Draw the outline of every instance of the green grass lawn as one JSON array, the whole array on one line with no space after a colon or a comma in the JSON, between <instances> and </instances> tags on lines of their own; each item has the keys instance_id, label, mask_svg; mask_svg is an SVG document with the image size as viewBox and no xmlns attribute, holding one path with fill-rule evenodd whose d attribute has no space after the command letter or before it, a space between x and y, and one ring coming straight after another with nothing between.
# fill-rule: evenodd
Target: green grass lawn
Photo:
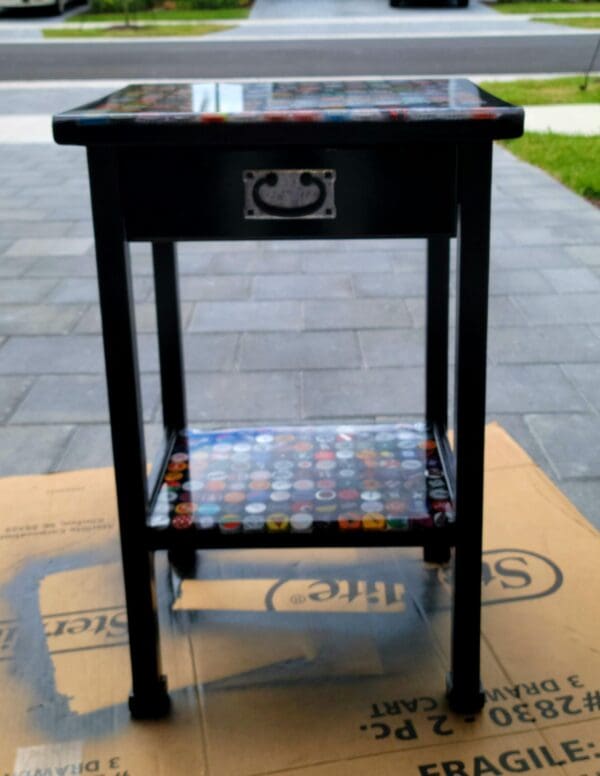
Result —
<instances>
[{"instance_id":1,"label":"green grass lawn","mask_svg":"<svg viewBox=\"0 0 600 776\"><path fill-rule=\"evenodd\" d=\"M573 136L550 133L526 133L523 137L513 140L502 141L503 145L518 157L545 170L577 193L600 205L600 137Z\"/></svg>"},{"instance_id":2,"label":"green grass lawn","mask_svg":"<svg viewBox=\"0 0 600 776\"><path fill-rule=\"evenodd\" d=\"M562 18L558 19L547 17L534 17L533 21L564 25L581 28L594 29L600 28L600 17L581 17L569 19Z\"/></svg>"},{"instance_id":3,"label":"green grass lawn","mask_svg":"<svg viewBox=\"0 0 600 776\"><path fill-rule=\"evenodd\" d=\"M65 29L47 28L42 31L45 38L89 38L93 37L112 38L129 38L175 36L199 36L215 32L231 29L231 25L207 24L177 24L173 25L117 26L108 28L76 29Z\"/></svg>"},{"instance_id":4,"label":"green grass lawn","mask_svg":"<svg viewBox=\"0 0 600 776\"><path fill-rule=\"evenodd\" d=\"M552 133L528 133L521 138L502 141L502 145L518 157L545 170L577 193L600 205L600 137L575 136ZM481 83L482 88L511 103L527 105L550 105L587 103L598 104L600 100L600 78L590 78L586 92L579 89L584 80L582 76L550 79L531 79L506 82L490 81Z\"/></svg>"},{"instance_id":5,"label":"green grass lawn","mask_svg":"<svg viewBox=\"0 0 600 776\"><path fill-rule=\"evenodd\" d=\"M585 91L579 89L583 82L583 76L551 79L532 79L507 82L495 82L491 81L480 83L481 87L503 100L519 105L540 105L563 104L600 103L600 78L591 78Z\"/></svg>"},{"instance_id":6,"label":"green grass lawn","mask_svg":"<svg viewBox=\"0 0 600 776\"><path fill-rule=\"evenodd\" d=\"M586 2L577 1L571 2L563 0L542 0L530 2L524 0L524 2L498 2L490 5L489 7L500 12L510 14L531 14L559 12L596 12L600 11L600 2L593 0Z\"/></svg>"},{"instance_id":7,"label":"green grass lawn","mask_svg":"<svg viewBox=\"0 0 600 776\"><path fill-rule=\"evenodd\" d=\"M139 11L131 15L140 21L197 21L216 19L223 20L232 19L245 19L249 14L250 8L242 8L204 9L179 9L167 10L159 8L151 10ZM84 12L71 17L66 21L70 23L93 22L123 22L123 13L98 13Z\"/></svg>"}]
</instances>

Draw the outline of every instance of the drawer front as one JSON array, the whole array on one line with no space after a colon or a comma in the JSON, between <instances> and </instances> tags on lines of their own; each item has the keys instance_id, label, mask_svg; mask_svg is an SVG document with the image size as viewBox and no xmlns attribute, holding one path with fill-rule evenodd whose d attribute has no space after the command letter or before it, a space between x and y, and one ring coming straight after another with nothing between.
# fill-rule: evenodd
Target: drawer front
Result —
<instances>
[{"instance_id":1,"label":"drawer front","mask_svg":"<svg viewBox=\"0 0 600 776\"><path fill-rule=\"evenodd\" d=\"M297 238L426 236L433 234L454 234L456 219L456 150L451 144L409 143L404 145L375 149L288 149L281 151L204 150L195 148L139 148L122 151L119 162L121 190L128 238L132 240L270 239Z\"/></svg>"}]
</instances>

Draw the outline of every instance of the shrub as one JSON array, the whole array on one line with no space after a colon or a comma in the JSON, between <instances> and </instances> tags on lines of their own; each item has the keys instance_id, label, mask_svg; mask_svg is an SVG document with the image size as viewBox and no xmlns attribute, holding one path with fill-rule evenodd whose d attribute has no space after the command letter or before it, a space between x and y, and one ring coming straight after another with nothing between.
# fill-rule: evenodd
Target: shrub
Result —
<instances>
[{"instance_id":1,"label":"shrub","mask_svg":"<svg viewBox=\"0 0 600 776\"><path fill-rule=\"evenodd\" d=\"M91 0L90 9L91 13L123 13L125 12L132 13L150 8L152 4L152 0Z\"/></svg>"},{"instance_id":2,"label":"shrub","mask_svg":"<svg viewBox=\"0 0 600 776\"><path fill-rule=\"evenodd\" d=\"M252 4L252 0L176 0L176 8L196 9L201 10L201 9L214 10L234 8L246 8Z\"/></svg>"},{"instance_id":3,"label":"shrub","mask_svg":"<svg viewBox=\"0 0 600 776\"><path fill-rule=\"evenodd\" d=\"M90 9L92 13L123 13L127 11L133 14L137 11L145 10L155 7L163 7L167 5L172 9L178 8L183 9L209 9L214 10L230 8L243 8L251 5L252 0L168 0L164 3L156 0L91 0Z\"/></svg>"}]
</instances>

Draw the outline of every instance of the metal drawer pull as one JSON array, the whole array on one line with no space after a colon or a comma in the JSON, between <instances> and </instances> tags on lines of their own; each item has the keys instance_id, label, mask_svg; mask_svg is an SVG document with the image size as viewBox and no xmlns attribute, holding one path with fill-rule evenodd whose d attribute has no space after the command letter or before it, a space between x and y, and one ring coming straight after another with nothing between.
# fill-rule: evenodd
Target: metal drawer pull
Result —
<instances>
[{"instance_id":1,"label":"metal drawer pull","mask_svg":"<svg viewBox=\"0 0 600 776\"><path fill-rule=\"evenodd\" d=\"M245 190L245 219L298 219L302 218L319 219L332 219L336 217L334 194L335 170L246 170L243 175Z\"/></svg>"}]
</instances>

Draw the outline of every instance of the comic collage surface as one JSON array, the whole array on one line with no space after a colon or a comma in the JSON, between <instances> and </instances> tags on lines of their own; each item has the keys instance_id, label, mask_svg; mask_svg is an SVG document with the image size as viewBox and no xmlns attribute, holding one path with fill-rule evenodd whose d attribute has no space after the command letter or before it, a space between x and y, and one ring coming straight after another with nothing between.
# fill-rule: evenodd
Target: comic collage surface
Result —
<instances>
[{"instance_id":1,"label":"comic collage surface","mask_svg":"<svg viewBox=\"0 0 600 776\"><path fill-rule=\"evenodd\" d=\"M157 529L216 531L223 533L256 532L379 531L403 531L442 527L454 522L454 513L437 446L423 424L391 424L372 426L351 426L287 427L272 429L242 429L210 432L187 430L179 435L169 461L150 525Z\"/></svg>"},{"instance_id":2,"label":"comic collage surface","mask_svg":"<svg viewBox=\"0 0 600 776\"><path fill-rule=\"evenodd\" d=\"M403 120L421 119L425 116L451 118L456 115L473 118L496 117L503 109L501 103L465 79L423 79L417 80L308 81L284 82L141 84L131 85L95 102L74 111L81 119L108 120L121 117L133 121L178 122L185 118L197 122L249 121L254 122L292 120L312 121Z\"/></svg>"}]
</instances>

